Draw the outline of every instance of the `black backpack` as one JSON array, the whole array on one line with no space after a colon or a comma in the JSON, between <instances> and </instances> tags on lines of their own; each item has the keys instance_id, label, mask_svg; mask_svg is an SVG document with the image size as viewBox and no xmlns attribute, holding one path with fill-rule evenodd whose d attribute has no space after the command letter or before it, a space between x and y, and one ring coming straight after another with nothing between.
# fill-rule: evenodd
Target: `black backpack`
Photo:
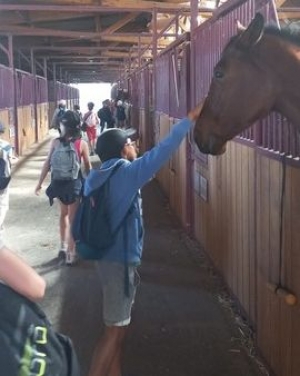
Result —
<instances>
[{"instance_id":1,"label":"black backpack","mask_svg":"<svg viewBox=\"0 0 300 376\"><path fill-rule=\"evenodd\" d=\"M3 147L0 146L0 190L4 190L8 185L9 184L11 179L11 175L10 171L11 171L10 161L8 155L9 152L12 146L8 145Z\"/></svg>"},{"instance_id":2,"label":"black backpack","mask_svg":"<svg viewBox=\"0 0 300 376\"><path fill-rule=\"evenodd\" d=\"M73 237L76 243L76 249L79 255L82 259L95 260L101 259L107 252L110 246L112 246L116 238L116 235L124 223L131 211L131 206L126 214L115 230L112 231L110 220L110 209L107 203L107 199L109 192L109 187L110 179L124 162L117 163L106 182L99 188L92 191L89 196L83 196L80 204L73 221L72 230Z\"/></svg>"},{"instance_id":3,"label":"black backpack","mask_svg":"<svg viewBox=\"0 0 300 376\"><path fill-rule=\"evenodd\" d=\"M54 331L45 314L37 305L17 293L9 287L0 282L0 373L4 376L16 376L20 375L25 376L80 376L80 371L76 355L71 340L67 337Z\"/></svg>"}]
</instances>

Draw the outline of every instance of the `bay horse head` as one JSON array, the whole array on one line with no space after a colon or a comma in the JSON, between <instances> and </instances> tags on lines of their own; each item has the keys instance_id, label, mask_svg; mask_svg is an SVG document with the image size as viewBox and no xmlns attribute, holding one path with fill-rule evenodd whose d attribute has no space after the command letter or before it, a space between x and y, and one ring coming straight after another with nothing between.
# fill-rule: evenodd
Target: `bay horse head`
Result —
<instances>
[{"instance_id":1,"label":"bay horse head","mask_svg":"<svg viewBox=\"0 0 300 376\"><path fill-rule=\"evenodd\" d=\"M289 108L283 102L293 95L292 91L300 92L299 81L296 85L296 77L289 77L296 66L300 68L299 59L291 66L287 56L292 54L291 43L287 43L287 39L278 37L280 30L273 28L269 33L264 28L264 17L258 13L247 28L240 32L229 41L222 54L220 60L215 67L211 84L201 112L194 128L194 139L201 152L214 155L222 154L226 148L226 142L233 138L256 121L267 115L270 111L277 110L288 117L284 107ZM287 74L282 73L287 70Z\"/></svg>"}]
</instances>

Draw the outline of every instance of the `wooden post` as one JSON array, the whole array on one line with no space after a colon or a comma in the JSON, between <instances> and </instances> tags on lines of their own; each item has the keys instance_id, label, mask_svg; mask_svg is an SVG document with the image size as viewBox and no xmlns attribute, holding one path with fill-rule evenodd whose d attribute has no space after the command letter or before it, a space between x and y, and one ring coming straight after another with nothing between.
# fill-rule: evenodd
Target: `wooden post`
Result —
<instances>
[{"instance_id":1,"label":"wooden post","mask_svg":"<svg viewBox=\"0 0 300 376\"><path fill-rule=\"evenodd\" d=\"M18 118L18 112L17 91L17 75L15 71L13 56L13 36L10 34L8 37L8 56L9 66L12 72L13 82L12 88L13 94L12 92L13 98L13 108L14 134L15 140L14 144L15 150L17 155L19 155L20 150L19 143L19 139ZM11 126L11 124L8 125Z\"/></svg>"},{"instance_id":2,"label":"wooden post","mask_svg":"<svg viewBox=\"0 0 300 376\"><path fill-rule=\"evenodd\" d=\"M34 119L31 119L34 121L35 133L35 142L38 142L39 138L39 133L37 110L37 88L38 86L36 74L36 66L34 56L34 52L32 48L31 48L30 52L31 60L31 74L32 72L34 82L33 83L33 113Z\"/></svg>"}]
</instances>

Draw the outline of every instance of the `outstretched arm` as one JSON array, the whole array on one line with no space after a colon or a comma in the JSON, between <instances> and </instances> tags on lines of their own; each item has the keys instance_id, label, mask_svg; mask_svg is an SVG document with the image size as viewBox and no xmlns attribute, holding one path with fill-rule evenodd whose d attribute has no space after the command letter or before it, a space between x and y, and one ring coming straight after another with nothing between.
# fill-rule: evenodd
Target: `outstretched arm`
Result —
<instances>
[{"instance_id":1,"label":"outstretched arm","mask_svg":"<svg viewBox=\"0 0 300 376\"><path fill-rule=\"evenodd\" d=\"M190 111L185 119L183 119L174 126L168 136L163 139L160 143L147 152L141 157L133 161L127 171L130 173L130 177L135 184L134 189L141 188L162 166L171 156L180 145L181 142L192 128L194 120L196 121L202 109L203 103L200 103L197 107Z\"/></svg>"},{"instance_id":2,"label":"outstretched arm","mask_svg":"<svg viewBox=\"0 0 300 376\"><path fill-rule=\"evenodd\" d=\"M39 180L39 181L35 189L35 194L38 195L39 195L42 188L43 181L44 181L50 169L50 161L51 155L53 151L54 147L56 143L56 139L52 141L48 155L43 165Z\"/></svg>"},{"instance_id":3,"label":"outstretched arm","mask_svg":"<svg viewBox=\"0 0 300 376\"><path fill-rule=\"evenodd\" d=\"M0 251L0 279L7 285L20 294L33 301L39 300L44 297L45 292L46 284L45 280L32 268L24 261L9 249L4 246Z\"/></svg>"}]
</instances>

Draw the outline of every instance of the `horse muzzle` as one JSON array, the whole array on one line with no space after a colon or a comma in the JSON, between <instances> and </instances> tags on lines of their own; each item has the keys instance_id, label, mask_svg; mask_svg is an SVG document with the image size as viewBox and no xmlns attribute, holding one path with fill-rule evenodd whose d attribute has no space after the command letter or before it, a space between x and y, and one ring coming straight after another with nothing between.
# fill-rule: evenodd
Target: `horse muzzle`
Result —
<instances>
[{"instance_id":1,"label":"horse muzzle","mask_svg":"<svg viewBox=\"0 0 300 376\"><path fill-rule=\"evenodd\" d=\"M203 154L219 155L223 154L226 150L226 142L225 142L218 137L214 135L210 135L206 140L201 139L197 133L194 133L194 138L197 146L200 152L205 153Z\"/></svg>"}]
</instances>

